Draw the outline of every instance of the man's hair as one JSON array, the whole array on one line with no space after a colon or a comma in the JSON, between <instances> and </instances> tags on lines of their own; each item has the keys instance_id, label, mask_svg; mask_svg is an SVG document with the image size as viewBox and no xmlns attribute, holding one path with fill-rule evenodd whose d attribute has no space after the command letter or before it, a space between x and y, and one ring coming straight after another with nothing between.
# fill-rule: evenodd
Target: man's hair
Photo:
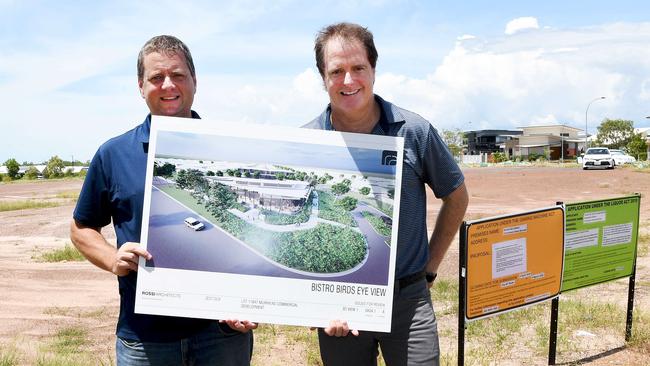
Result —
<instances>
[{"instance_id":1,"label":"man's hair","mask_svg":"<svg viewBox=\"0 0 650 366\"><path fill-rule=\"evenodd\" d=\"M142 80L144 76L144 57L149 54L155 52L171 56L176 54L180 54L184 56L192 77L195 77L195 69L189 48L180 40L174 36L166 35L160 35L152 38L146 42L139 52L137 63L137 70L138 80Z\"/></svg>"},{"instance_id":2,"label":"man's hair","mask_svg":"<svg viewBox=\"0 0 650 366\"><path fill-rule=\"evenodd\" d=\"M375 69L378 55L373 39L373 35L368 29L357 24L343 22L330 25L320 30L316 38L314 48L317 67L322 77L325 77L325 66L324 57L325 47L328 41L333 38L338 37L348 41L355 40L361 42L366 51L367 58L373 69Z\"/></svg>"}]
</instances>

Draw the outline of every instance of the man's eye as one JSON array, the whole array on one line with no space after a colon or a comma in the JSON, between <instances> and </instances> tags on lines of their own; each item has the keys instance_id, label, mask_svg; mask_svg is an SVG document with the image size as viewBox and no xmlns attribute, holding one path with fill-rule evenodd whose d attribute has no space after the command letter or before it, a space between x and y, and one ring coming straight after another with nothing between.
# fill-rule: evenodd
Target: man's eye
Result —
<instances>
[{"instance_id":1,"label":"man's eye","mask_svg":"<svg viewBox=\"0 0 650 366\"><path fill-rule=\"evenodd\" d=\"M153 82L158 82L162 80L164 78L160 75L157 75L153 76L149 79Z\"/></svg>"}]
</instances>

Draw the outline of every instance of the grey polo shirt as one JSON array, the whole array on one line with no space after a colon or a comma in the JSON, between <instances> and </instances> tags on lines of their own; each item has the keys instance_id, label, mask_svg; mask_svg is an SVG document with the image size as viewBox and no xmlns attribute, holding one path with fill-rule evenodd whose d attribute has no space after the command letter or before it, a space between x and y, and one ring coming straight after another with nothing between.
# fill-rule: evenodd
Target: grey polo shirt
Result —
<instances>
[{"instance_id":1,"label":"grey polo shirt","mask_svg":"<svg viewBox=\"0 0 650 366\"><path fill-rule=\"evenodd\" d=\"M442 198L450 194L464 182L464 176L444 142L431 124L419 115L396 106L375 95L375 99L381 105L382 115L371 134L404 137L404 153L397 249L396 272L395 278L399 279L420 271L424 270L429 256L426 217L426 196L425 185L429 186L437 198ZM330 120L331 107L329 104L324 112L302 128L333 130Z\"/></svg>"}]
</instances>

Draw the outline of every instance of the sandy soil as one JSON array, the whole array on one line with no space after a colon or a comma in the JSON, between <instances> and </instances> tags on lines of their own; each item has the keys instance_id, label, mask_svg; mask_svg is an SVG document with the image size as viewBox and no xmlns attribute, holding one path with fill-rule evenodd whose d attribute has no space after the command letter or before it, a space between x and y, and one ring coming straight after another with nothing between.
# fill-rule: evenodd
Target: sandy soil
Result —
<instances>
[{"instance_id":1,"label":"sandy soil","mask_svg":"<svg viewBox=\"0 0 650 366\"><path fill-rule=\"evenodd\" d=\"M43 199L64 202L60 207L0 212L0 268L4 269L0 281L0 346L14 347L28 359L44 352L57 332L67 327L82 327L88 329L93 355L102 360L114 360L114 328L118 311L119 297L114 276L95 268L89 262L45 263L38 260L40 253L69 244L69 225L74 205L74 200L58 197L56 193L78 191L82 185L80 180L64 180L14 184L0 184L0 201L27 199ZM613 171L583 171L578 168L536 167L484 168L464 168L471 203L466 218L472 219L522 211L554 205L556 201L571 202L612 197L638 192L647 198L650 191L650 174L618 168ZM614 334L594 342L588 353L558 358L558 362L575 362L581 359L592 365L611 365L650 364L650 356L623 347L623 335ZM441 267L440 276L444 278L456 278L458 273L458 246L456 240ZM608 287L591 287L595 298L612 299L625 302L624 293L617 289L612 296L609 288L619 286L617 282ZM648 256L639 258L636 281L646 283L650 281ZM641 229L646 233L650 227L650 200L641 199ZM645 310L650 309L648 292L645 288L638 290L634 306ZM432 228L440 202L431 196L429 200L429 223ZM291 356L292 350L276 350L283 358L301 364L299 355ZM453 348L455 337L441 340L442 350ZM440 323L439 328L456 326L451 318ZM104 228L104 233L114 241L113 228ZM268 354L268 362L258 358L260 364L269 364L275 356ZM542 359L530 363L543 363Z\"/></svg>"}]
</instances>

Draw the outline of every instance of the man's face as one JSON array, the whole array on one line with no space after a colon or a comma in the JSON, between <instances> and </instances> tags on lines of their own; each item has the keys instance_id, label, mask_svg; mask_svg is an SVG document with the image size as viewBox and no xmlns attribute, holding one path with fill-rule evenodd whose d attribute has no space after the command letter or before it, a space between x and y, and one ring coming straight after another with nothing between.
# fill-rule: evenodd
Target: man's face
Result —
<instances>
[{"instance_id":1,"label":"man's face","mask_svg":"<svg viewBox=\"0 0 650 366\"><path fill-rule=\"evenodd\" d=\"M326 42L324 53L324 85L329 95L332 108L335 112L341 113L350 117L366 114L370 111L374 104L373 88L375 72L368 60L366 51L361 42L357 40L346 40L339 37L335 37Z\"/></svg>"},{"instance_id":2,"label":"man's face","mask_svg":"<svg viewBox=\"0 0 650 366\"><path fill-rule=\"evenodd\" d=\"M169 54L153 52L146 55L143 60L144 70L143 79L139 81L139 86L141 93L147 104L152 115L156 115L182 117L191 117L191 108L196 88L196 80L191 74L189 68L183 55L179 53Z\"/></svg>"}]
</instances>

